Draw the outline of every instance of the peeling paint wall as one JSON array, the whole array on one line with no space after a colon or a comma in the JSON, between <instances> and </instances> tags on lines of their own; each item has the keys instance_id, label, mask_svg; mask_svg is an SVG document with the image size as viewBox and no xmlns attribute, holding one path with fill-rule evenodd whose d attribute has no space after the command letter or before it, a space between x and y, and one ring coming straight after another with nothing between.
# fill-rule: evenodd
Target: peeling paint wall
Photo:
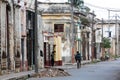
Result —
<instances>
[{"instance_id":1,"label":"peeling paint wall","mask_svg":"<svg viewBox=\"0 0 120 80\"><path fill-rule=\"evenodd\" d=\"M21 34L20 21L20 9L21 8L17 7L15 9L15 24L14 31L15 29L14 33L15 32L14 36L15 38L14 37L15 41L15 46L16 50L18 50L21 54L21 48L20 50L21 46L20 43L21 45ZM16 51L15 51L16 53L18 52Z\"/></svg>"},{"instance_id":2,"label":"peeling paint wall","mask_svg":"<svg viewBox=\"0 0 120 80\"><path fill-rule=\"evenodd\" d=\"M21 56L22 64L22 68L23 70L27 70L28 68L27 62L28 64L27 55L27 42L26 44L27 39L26 28L26 8L27 7L23 6L21 8L21 34L23 42L20 43L24 45L21 45L21 50L24 50L20 52L22 52L22 58Z\"/></svg>"},{"instance_id":3,"label":"peeling paint wall","mask_svg":"<svg viewBox=\"0 0 120 80\"><path fill-rule=\"evenodd\" d=\"M19 6L23 4L20 3L20 5L18 4L14 4L14 7L13 4L12 0L4 1L2 1L0 0L0 36L1 34L0 39L1 44L0 46L1 52L5 52L6 54L7 59L6 60L8 59L8 61L6 61L6 65L7 67L10 66L10 70L15 70L15 69L16 61L15 63L16 57L16 55L18 52L21 57L21 6ZM25 59L23 59L27 61L26 56L26 46L25 47L24 53ZM27 22L22 23L24 24L24 27L26 27L26 24L25 23ZM26 45L26 39L24 43ZM1 56L2 56L1 53L0 54L1 55L0 58L1 59ZM9 56L7 56L8 54L9 52ZM27 15L23 16L25 17ZM26 20L26 18L23 19L25 19L26 22ZM0 64L1 62L1 60L0 60ZM9 60L9 65L8 63ZM25 14L27 13L23 13ZM8 35L9 33L9 37ZM20 63L19 64L20 66Z\"/></svg>"},{"instance_id":4,"label":"peeling paint wall","mask_svg":"<svg viewBox=\"0 0 120 80\"><path fill-rule=\"evenodd\" d=\"M8 14L9 16L8 17L9 21L8 25L9 31L8 35L9 33L9 41L8 39L9 43L9 51L10 65L10 69L13 70L14 70L15 66L14 68L15 65L14 56L14 35L13 37L14 33L14 29L13 31L14 27L14 21L13 17L14 19L13 15L14 17L13 12L14 14L13 10L13 6L11 2L9 3L10 7L10 10Z\"/></svg>"},{"instance_id":5,"label":"peeling paint wall","mask_svg":"<svg viewBox=\"0 0 120 80\"><path fill-rule=\"evenodd\" d=\"M7 41L6 36L6 3L4 2L2 2L1 7L1 68L4 69L2 68L6 69L7 67L7 61L6 60L8 59L4 59L2 58L3 56L6 57L7 53L6 55L7 51L7 48L6 39Z\"/></svg>"},{"instance_id":6,"label":"peeling paint wall","mask_svg":"<svg viewBox=\"0 0 120 80\"><path fill-rule=\"evenodd\" d=\"M41 15L38 15L38 57L39 55L38 62L38 67L40 68L44 68L44 59L42 55L41 57L40 49L43 53L44 50L43 49L43 34L42 33L43 29L43 25L42 22L43 24L42 20Z\"/></svg>"}]
</instances>

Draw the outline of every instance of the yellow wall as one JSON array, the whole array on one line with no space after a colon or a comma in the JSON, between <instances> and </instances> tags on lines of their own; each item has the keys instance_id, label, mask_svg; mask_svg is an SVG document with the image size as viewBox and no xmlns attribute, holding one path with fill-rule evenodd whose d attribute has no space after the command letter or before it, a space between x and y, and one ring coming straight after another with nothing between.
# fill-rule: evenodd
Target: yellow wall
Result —
<instances>
[{"instance_id":1,"label":"yellow wall","mask_svg":"<svg viewBox=\"0 0 120 80\"><path fill-rule=\"evenodd\" d=\"M56 46L55 61L59 61L62 60L61 51L61 37L59 36L55 37L54 38L54 43Z\"/></svg>"}]
</instances>

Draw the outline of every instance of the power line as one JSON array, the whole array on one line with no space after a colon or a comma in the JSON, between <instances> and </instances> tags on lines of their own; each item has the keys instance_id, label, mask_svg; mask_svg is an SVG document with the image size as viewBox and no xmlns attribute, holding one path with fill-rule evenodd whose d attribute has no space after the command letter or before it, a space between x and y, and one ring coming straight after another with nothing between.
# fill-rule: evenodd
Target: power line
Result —
<instances>
[{"instance_id":1,"label":"power line","mask_svg":"<svg viewBox=\"0 0 120 80\"><path fill-rule=\"evenodd\" d=\"M115 12L120 12L120 9L115 8L111 8L98 6L88 3L84 2L86 3L83 3L89 6L101 9L107 10Z\"/></svg>"},{"instance_id":2,"label":"power line","mask_svg":"<svg viewBox=\"0 0 120 80\"><path fill-rule=\"evenodd\" d=\"M114 9L110 9L110 11L115 12L120 12L120 10Z\"/></svg>"}]
</instances>

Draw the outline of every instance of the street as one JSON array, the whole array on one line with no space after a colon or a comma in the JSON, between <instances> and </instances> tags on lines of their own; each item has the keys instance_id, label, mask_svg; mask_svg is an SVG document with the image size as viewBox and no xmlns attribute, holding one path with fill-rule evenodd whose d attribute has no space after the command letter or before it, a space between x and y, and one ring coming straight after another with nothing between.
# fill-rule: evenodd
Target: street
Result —
<instances>
[{"instance_id":1,"label":"street","mask_svg":"<svg viewBox=\"0 0 120 80\"><path fill-rule=\"evenodd\" d=\"M50 77L46 78L32 78L27 80L120 80L120 76L119 78L120 72L120 59L116 59L118 60L111 61L99 62L99 63L84 65L79 69L75 69L77 68L75 67L71 69L66 69L67 72L71 74L71 76L61 77L56 77L48 78Z\"/></svg>"}]
</instances>

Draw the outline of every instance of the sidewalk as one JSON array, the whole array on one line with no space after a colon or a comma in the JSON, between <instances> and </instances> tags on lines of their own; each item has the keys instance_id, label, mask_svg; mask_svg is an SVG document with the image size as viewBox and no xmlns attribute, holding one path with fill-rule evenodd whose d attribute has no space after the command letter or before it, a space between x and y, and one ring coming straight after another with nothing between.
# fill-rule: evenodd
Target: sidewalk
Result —
<instances>
[{"instance_id":1,"label":"sidewalk","mask_svg":"<svg viewBox=\"0 0 120 80\"><path fill-rule=\"evenodd\" d=\"M77 66L77 64L75 63L64 63L63 66L55 66L55 68L59 68L66 69L76 68ZM82 66L83 65L92 63L91 62L90 60L85 60L87 61L81 61Z\"/></svg>"},{"instance_id":2,"label":"sidewalk","mask_svg":"<svg viewBox=\"0 0 120 80\"><path fill-rule=\"evenodd\" d=\"M12 73L3 75L0 76L0 80L14 80L18 79L19 80L24 80L20 78L25 77L27 78L29 73L29 75L31 75L35 73L33 69L32 71L28 71L16 73ZM55 66L55 68L60 68L65 69L76 68L76 63L72 64L73 63L67 63L69 64L65 64L62 66ZM81 63L82 65L87 64L88 64L92 61L82 61ZM41 70L43 70L42 68Z\"/></svg>"},{"instance_id":3,"label":"sidewalk","mask_svg":"<svg viewBox=\"0 0 120 80\"><path fill-rule=\"evenodd\" d=\"M20 78L24 76L27 76L29 74L34 74L34 73L33 69L32 71L28 71L16 73L12 73L3 75L0 76L0 80L17 80L14 78Z\"/></svg>"}]
</instances>

